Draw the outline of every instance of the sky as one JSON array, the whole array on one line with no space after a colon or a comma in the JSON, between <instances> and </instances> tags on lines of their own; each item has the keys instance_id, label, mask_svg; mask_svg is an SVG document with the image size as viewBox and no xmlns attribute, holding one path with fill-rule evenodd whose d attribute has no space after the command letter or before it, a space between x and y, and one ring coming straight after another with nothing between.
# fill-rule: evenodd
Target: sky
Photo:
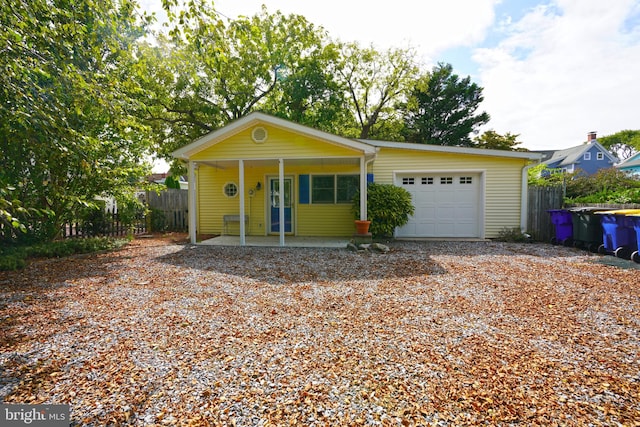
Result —
<instances>
[{"instance_id":1,"label":"sky","mask_svg":"<svg viewBox=\"0 0 640 427\"><path fill-rule=\"evenodd\" d=\"M313 24L324 27L332 38L347 42L356 41L365 46L371 45L382 50L391 47L411 47L417 51L424 70L429 70L439 62L450 63L459 76L468 77L483 88L484 100L479 109L489 113L492 119L483 130L492 129L501 134L508 132L518 135L523 147L533 150L563 149L583 143L592 130L602 137L627 129L640 129L640 0L395 0L391 2L378 0L217 0L214 4L219 12L230 18L257 14L264 3L268 11L302 15ZM160 0L140 0L142 7L149 12L158 11Z\"/></svg>"}]
</instances>

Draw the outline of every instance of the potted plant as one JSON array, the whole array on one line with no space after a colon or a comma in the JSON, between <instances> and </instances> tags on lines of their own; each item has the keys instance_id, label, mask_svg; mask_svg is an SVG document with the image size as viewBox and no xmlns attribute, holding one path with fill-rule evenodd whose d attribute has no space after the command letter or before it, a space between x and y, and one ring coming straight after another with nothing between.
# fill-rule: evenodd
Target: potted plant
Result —
<instances>
[{"instance_id":1,"label":"potted plant","mask_svg":"<svg viewBox=\"0 0 640 427\"><path fill-rule=\"evenodd\" d=\"M357 234L361 235L365 235L369 233L369 227L371 223L371 221L367 220L355 220L356 232Z\"/></svg>"}]
</instances>

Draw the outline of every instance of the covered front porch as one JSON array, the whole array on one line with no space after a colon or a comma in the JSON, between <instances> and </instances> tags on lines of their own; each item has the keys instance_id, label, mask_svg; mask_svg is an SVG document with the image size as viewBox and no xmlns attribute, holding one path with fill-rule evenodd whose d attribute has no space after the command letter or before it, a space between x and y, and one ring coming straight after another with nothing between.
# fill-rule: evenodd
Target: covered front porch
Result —
<instances>
[{"instance_id":1,"label":"covered front porch","mask_svg":"<svg viewBox=\"0 0 640 427\"><path fill-rule=\"evenodd\" d=\"M373 145L327 133L269 115L255 112L225 126L174 152L174 157L184 160L189 167L189 231L191 243L196 243L196 236L206 234L236 234L240 245L247 245L248 236L277 237L279 246L286 246L285 240L293 237L312 236L350 236L354 230L351 206L353 197L358 191L366 196L367 170L376 156L377 150ZM361 219L366 219L367 196L360 198Z\"/></svg>"},{"instance_id":2,"label":"covered front porch","mask_svg":"<svg viewBox=\"0 0 640 427\"><path fill-rule=\"evenodd\" d=\"M197 183L190 190L190 211L198 214L188 222L197 226L190 229L190 239L193 244L197 234L219 234L224 237L237 239L239 246L262 246L265 241L272 242L276 237L280 246L290 246L287 241L291 238L296 246L322 246L320 239L309 239L313 237L343 236L342 242L337 246L345 246L353 230L352 196L358 192L365 194L368 180L367 166L371 158L365 155L342 157L202 160L189 162L190 180ZM361 216L366 216L367 201L365 197L360 199ZM334 187L321 187L320 182L331 182L335 179ZM327 195L330 200L319 200ZM231 242L228 238L218 241ZM252 237L265 238L257 240Z\"/></svg>"}]
</instances>

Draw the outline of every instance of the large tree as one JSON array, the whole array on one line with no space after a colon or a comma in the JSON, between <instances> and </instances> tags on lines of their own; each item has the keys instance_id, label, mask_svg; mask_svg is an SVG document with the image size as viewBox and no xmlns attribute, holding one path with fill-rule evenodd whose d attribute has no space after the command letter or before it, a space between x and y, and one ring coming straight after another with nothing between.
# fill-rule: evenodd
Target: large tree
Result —
<instances>
[{"instance_id":1,"label":"large tree","mask_svg":"<svg viewBox=\"0 0 640 427\"><path fill-rule=\"evenodd\" d=\"M144 84L150 91L155 86L154 95L149 100L145 116L155 131L155 140L161 155L167 159L172 151L215 129L256 110L260 110L322 128L323 124L340 116L345 104L333 81L328 64L335 56L334 50L327 44L324 30L317 28L302 16L268 12L264 7L258 15L230 20L220 16L207 2L193 1L175 17L175 26L171 32L172 38L159 37L158 45L148 47L144 66L149 77ZM169 2L169 10L175 8L175 2Z\"/></svg>"},{"instance_id":2,"label":"large tree","mask_svg":"<svg viewBox=\"0 0 640 427\"><path fill-rule=\"evenodd\" d=\"M502 135L493 130L488 130L479 136L473 139L474 144L473 146L477 148L502 150L519 151L528 151L527 149L520 147L516 147L522 143L516 139L520 136L517 134L512 134L508 132Z\"/></svg>"},{"instance_id":3,"label":"large tree","mask_svg":"<svg viewBox=\"0 0 640 427\"><path fill-rule=\"evenodd\" d=\"M440 63L431 71L416 81L408 101L404 109L404 117L406 128L405 132L407 140L411 142L451 146L474 146L471 135L476 133L479 127L487 123L490 118L489 113L477 111L483 99L482 88L471 81L470 77L462 78L455 74L451 65Z\"/></svg>"},{"instance_id":4,"label":"large tree","mask_svg":"<svg viewBox=\"0 0 640 427\"><path fill-rule=\"evenodd\" d=\"M347 43L342 46L341 61L337 70L340 82L344 85L350 99L352 111L358 122L360 138L391 139L396 137L393 130L399 128L390 124L399 119L395 105L403 101L411 83L419 73L415 58L415 52L410 49L390 49L384 52L380 52L373 47L363 48L356 43Z\"/></svg>"},{"instance_id":5,"label":"large tree","mask_svg":"<svg viewBox=\"0 0 640 427\"><path fill-rule=\"evenodd\" d=\"M143 130L132 113L138 109L140 94L133 70L135 62L135 41L144 34L143 18L136 15L136 4L128 0L16 0L12 1L2 0L0 14L0 141L3 155L0 161L0 188L13 188L12 197L26 210L34 209L54 213L37 221L26 218L28 229L42 238L54 238L61 224L70 219L78 206L91 203L97 195L130 195L132 186L145 173L144 156L148 153Z\"/></svg>"}]
</instances>

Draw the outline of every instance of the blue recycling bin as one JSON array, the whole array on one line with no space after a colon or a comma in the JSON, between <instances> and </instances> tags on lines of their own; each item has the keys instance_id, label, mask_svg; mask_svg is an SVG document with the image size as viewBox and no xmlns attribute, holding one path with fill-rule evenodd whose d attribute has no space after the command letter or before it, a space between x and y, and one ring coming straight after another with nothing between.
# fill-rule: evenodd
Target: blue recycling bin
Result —
<instances>
[{"instance_id":1,"label":"blue recycling bin","mask_svg":"<svg viewBox=\"0 0 640 427\"><path fill-rule=\"evenodd\" d=\"M636 237L636 233L630 215L640 214L640 209L628 209L626 210L616 210L596 212L596 215L601 215L601 223L603 230L603 244L599 247L599 252L611 254L624 259L630 259L633 252L638 250L638 243Z\"/></svg>"},{"instance_id":2,"label":"blue recycling bin","mask_svg":"<svg viewBox=\"0 0 640 427\"><path fill-rule=\"evenodd\" d=\"M640 251L639 253L640 245L640 214L633 214L628 216L628 217L632 224L636 234L636 244L637 242L636 250L631 254L631 258L635 263L640 263Z\"/></svg>"}]
</instances>

